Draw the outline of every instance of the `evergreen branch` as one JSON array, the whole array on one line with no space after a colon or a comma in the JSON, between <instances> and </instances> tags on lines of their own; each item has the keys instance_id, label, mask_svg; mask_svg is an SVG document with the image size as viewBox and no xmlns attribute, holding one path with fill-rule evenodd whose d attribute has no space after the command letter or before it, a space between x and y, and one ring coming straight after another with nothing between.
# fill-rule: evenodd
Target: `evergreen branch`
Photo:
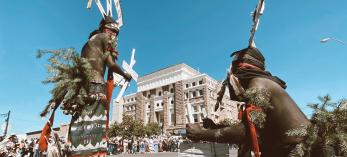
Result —
<instances>
[{"instance_id":1,"label":"evergreen branch","mask_svg":"<svg viewBox=\"0 0 347 157\"><path fill-rule=\"evenodd\" d=\"M66 48L68 49L50 50L38 50L37 58L41 58L45 55L49 55L47 60L49 64L46 66L49 76L42 83L47 84L52 83L54 86L50 93L52 94L52 98L49 103L41 114L43 116L48 113L50 108L49 106L54 103L54 104L58 105L62 104L61 108L63 109L65 114L75 115L80 113L84 106L87 99L88 99L89 83L92 79L95 74L91 67L88 60L79 56L73 48Z\"/></svg>"},{"instance_id":2,"label":"evergreen branch","mask_svg":"<svg viewBox=\"0 0 347 157\"><path fill-rule=\"evenodd\" d=\"M302 156L302 151L307 152L312 151L313 149L322 151L323 155L347 156L347 130L346 128L347 124L347 120L346 116L347 114L347 110L344 104L346 102L345 99L342 100L337 103L331 101L331 97L328 95L322 97L318 97L321 103L312 103L307 106L311 107L314 111L313 115L311 119L311 124L312 125L291 130L286 133L288 136L305 137L303 141L297 146L299 148L292 151L290 155L297 156Z\"/></svg>"}]
</instances>

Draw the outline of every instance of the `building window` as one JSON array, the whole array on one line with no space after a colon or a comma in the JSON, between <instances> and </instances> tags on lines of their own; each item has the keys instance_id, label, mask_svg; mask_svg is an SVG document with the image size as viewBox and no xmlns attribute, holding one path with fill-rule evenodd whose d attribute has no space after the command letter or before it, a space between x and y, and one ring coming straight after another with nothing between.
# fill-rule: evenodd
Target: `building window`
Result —
<instances>
[{"instance_id":1,"label":"building window","mask_svg":"<svg viewBox=\"0 0 347 157\"><path fill-rule=\"evenodd\" d=\"M197 114L193 114L194 120L195 123L199 122L198 117L198 115Z\"/></svg>"},{"instance_id":2,"label":"building window","mask_svg":"<svg viewBox=\"0 0 347 157\"><path fill-rule=\"evenodd\" d=\"M164 103L162 101L161 106L164 106Z\"/></svg>"},{"instance_id":3,"label":"building window","mask_svg":"<svg viewBox=\"0 0 347 157\"><path fill-rule=\"evenodd\" d=\"M205 118L203 113L200 113L200 117Z\"/></svg>"},{"instance_id":4,"label":"building window","mask_svg":"<svg viewBox=\"0 0 347 157\"><path fill-rule=\"evenodd\" d=\"M171 93L174 93L174 89L172 87L170 90Z\"/></svg>"},{"instance_id":5,"label":"building window","mask_svg":"<svg viewBox=\"0 0 347 157\"><path fill-rule=\"evenodd\" d=\"M193 91L192 94L193 98L196 97L196 91Z\"/></svg>"},{"instance_id":6,"label":"building window","mask_svg":"<svg viewBox=\"0 0 347 157\"><path fill-rule=\"evenodd\" d=\"M159 103L155 104L158 106L156 107L159 107Z\"/></svg>"},{"instance_id":7,"label":"building window","mask_svg":"<svg viewBox=\"0 0 347 157\"><path fill-rule=\"evenodd\" d=\"M194 105L193 107L194 111L195 112L199 112L198 106Z\"/></svg>"},{"instance_id":8,"label":"building window","mask_svg":"<svg viewBox=\"0 0 347 157\"><path fill-rule=\"evenodd\" d=\"M158 96L161 96L162 94L161 90L160 92L159 90Z\"/></svg>"},{"instance_id":9,"label":"building window","mask_svg":"<svg viewBox=\"0 0 347 157\"><path fill-rule=\"evenodd\" d=\"M203 90L199 90L199 95L202 96L203 96Z\"/></svg>"},{"instance_id":10,"label":"building window","mask_svg":"<svg viewBox=\"0 0 347 157\"><path fill-rule=\"evenodd\" d=\"M169 115L170 113L170 123L169 123L172 127L175 123L175 117L174 110L172 109L170 109L169 113L170 111Z\"/></svg>"},{"instance_id":11,"label":"building window","mask_svg":"<svg viewBox=\"0 0 347 157\"><path fill-rule=\"evenodd\" d=\"M149 113L146 113L147 117L147 122L151 121L150 120L150 116Z\"/></svg>"},{"instance_id":12,"label":"building window","mask_svg":"<svg viewBox=\"0 0 347 157\"><path fill-rule=\"evenodd\" d=\"M192 82L192 86L196 86L196 82Z\"/></svg>"},{"instance_id":13,"label":"building window","mask_svg":"<svg viewBox=\"0 0 347 157\"><path fill-rule=\"evenodd\" d=\"M203 81L201 79L199 82L199 85L203 84Z\"/></svg>"},{"instance_id":14,"label":"building window","mask_svg":"<svg viewBox=\"0 0 347 157\"><path fill-rule=\"evenodd\" d=\"M203 104L200 105L200 109L202 113L203 114L208 114L206 112L205 105ZM201 117L207 116L205 115Z\"/></svg>"},{"instance_id":15,"label":"building window","mask_svg":"<svg viewBox=\"0 0 347 157\"><path fill-rule=\"evenodd\" d=\"M148 105L148 109L150 109L150 105Z\"/></svg>"},{"instance_id":16,"label":"building window","mask_svg":"<svg viewBox=\"0 0 347 157\"><path fill-rule=\"evenodd\" d=\"M175 123L175 114L172 113L171 116L171 125L172 127Z\"/></svg>"},{"instance_id":17,"label":"building window","mask_svg":"<svg viewBox=\"0 0 347 157\"><path fill-rule=\"evenodd\" d=\"M185 93L185 98L188 99L188 95L189 97L188 93Z\"/></svg>"},{"instance_id":18,"label":"building window","mask_svg":"<svg viewBox=\"0 0 347 157\"><path fill-rule=\"evenodd\" d=\"M175 101L171 100L171 104L174 104L174 102Z\"/></svg>"},{"instance_id":19,"label":"building window","mask_svg":"<svg viewBox=\"0 0 347 157\"><path fill-rule=\"evenodd\" d=\"M151 95L149 94L147 96L149 99Z\"/></svg>"},{"instance_id":20,"label":"building window","mask_svg":"<svg viewBox=\"0 0 347 157\"><path fill-rule=\"evenodd\" d=\"M186 88L189 88L189 84L186 84Z\"/></svg>"}]
</instances>

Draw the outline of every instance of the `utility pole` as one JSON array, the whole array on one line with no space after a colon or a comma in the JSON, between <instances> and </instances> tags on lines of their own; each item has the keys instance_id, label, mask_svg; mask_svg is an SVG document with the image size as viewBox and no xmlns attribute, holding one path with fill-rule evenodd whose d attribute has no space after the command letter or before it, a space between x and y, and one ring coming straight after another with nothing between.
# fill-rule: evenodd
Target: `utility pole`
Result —
<instances>
[{"instance_id":1,"label":"utility pole","mask_svg":"<svg viewBox=\"0 0 347 157\"><path fill-rule=\"evenodd\" d=\"M10 114L11 111L9 111L7 115L6 124L5 130L4 133L4 137L6 137L8 129L9 122Z\"/></svg>"}]
</instances>

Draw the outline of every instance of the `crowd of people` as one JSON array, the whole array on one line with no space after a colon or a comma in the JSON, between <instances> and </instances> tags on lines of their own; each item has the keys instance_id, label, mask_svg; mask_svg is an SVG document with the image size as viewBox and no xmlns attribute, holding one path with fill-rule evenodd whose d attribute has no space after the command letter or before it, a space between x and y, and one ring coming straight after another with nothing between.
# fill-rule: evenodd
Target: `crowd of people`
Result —
<instances>
[{"instance_id":1,"label":"crowd of people","mask_svg":"<svg viewBox=\"0 0 347 157\"><path fill-rule=\"evenodd\" d=\"M130 140L126 139L118 138L113 138L109 140L108 149L108 155L125 154L134 154L143 153L141 154L164 152L178 152L180 144L187 141L184 137L180 136L172 136L168 137L162 136L155 136L148 138L134 138ZM63 157L68 156L69 148L68 144L62 139L59 139L59 148L56 142L53 138L48 139L48 147L47 151L43 152L39 151L39 139L23 139L19 138L15 135L4 137L0 137L0 157L58 157L62 156Z\"/></svg>"},{"instance_id":2,"label":"crowd of people","mask_svg":"<svg viewBox=\"0 0 347 157\"><path fill-rule=\"evenodd\" d=\"M38 148L38 140L36 139L29 140L25 139L19 139L16 135L12 135L8 137L0 137L0 157L38 157L39 153Z\"/></svg>"},{"instance_id":3,"label":"crowd of people","mask_svg":"<svg viewBox=\"0 0 347 157\"><path fill-rule=\"evenodd\" d=\"M66 147L66 143L63 139L59 139L60 152L58 146L56 143L56 140L52 137L47 140L48 144L48 146L47 151L41 152L39 149L39 141L37 138L33 139L23 139L19 138L15 135L10 135L12 136L4 137L0 137L0 157L61 157L68 156L68 147Z\"/></svg>"},{"instance_id":4,"label":"crowd of people","mask_svg":"<svg viewBox=\"0 0 347 157\"><path fill-rule=\"evenodd\" d=\"M187 140L181 136L173 136L169 137L161 136L152 136L154 137L146 138L141 138L129 140L125 139L117 138L110 139L108 148L108 152L110 155L121 154L126 154L124 153L133 154L141 153L144 154L148 153L169 152L177 152L181 143L186 142L187 142Z\"/></svg>"}]
</instances>

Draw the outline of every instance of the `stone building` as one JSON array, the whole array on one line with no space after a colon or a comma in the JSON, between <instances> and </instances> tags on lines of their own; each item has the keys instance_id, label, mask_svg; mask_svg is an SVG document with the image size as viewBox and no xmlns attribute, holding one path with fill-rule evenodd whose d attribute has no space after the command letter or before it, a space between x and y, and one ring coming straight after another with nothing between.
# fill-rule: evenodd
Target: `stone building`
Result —
<instances>
[{"instance_id":1,"label":"stone building","mask_svg":"<svg viewBox=\"0 0 347 157\"><path fill-rule=\"evenodd\" d=\"M141 120L145 124L149 122L157 122L163 128L163 132L178 132L184 128L186 123L200 123L204 117L210 118L217 122L226 118L237 119L237 110L236 103L230 100L228 95L225 94L221 107L221 111L214 112L214 107L216 100L218 87L220 83L209 76L200 72L185 64L181 63L151 73L138 78L137 86L137 92L125 96L119 103L113 102L112 122L113 121L121 122L123 114L130 115L137 119Z\"/></svg>"}]
</instances>

